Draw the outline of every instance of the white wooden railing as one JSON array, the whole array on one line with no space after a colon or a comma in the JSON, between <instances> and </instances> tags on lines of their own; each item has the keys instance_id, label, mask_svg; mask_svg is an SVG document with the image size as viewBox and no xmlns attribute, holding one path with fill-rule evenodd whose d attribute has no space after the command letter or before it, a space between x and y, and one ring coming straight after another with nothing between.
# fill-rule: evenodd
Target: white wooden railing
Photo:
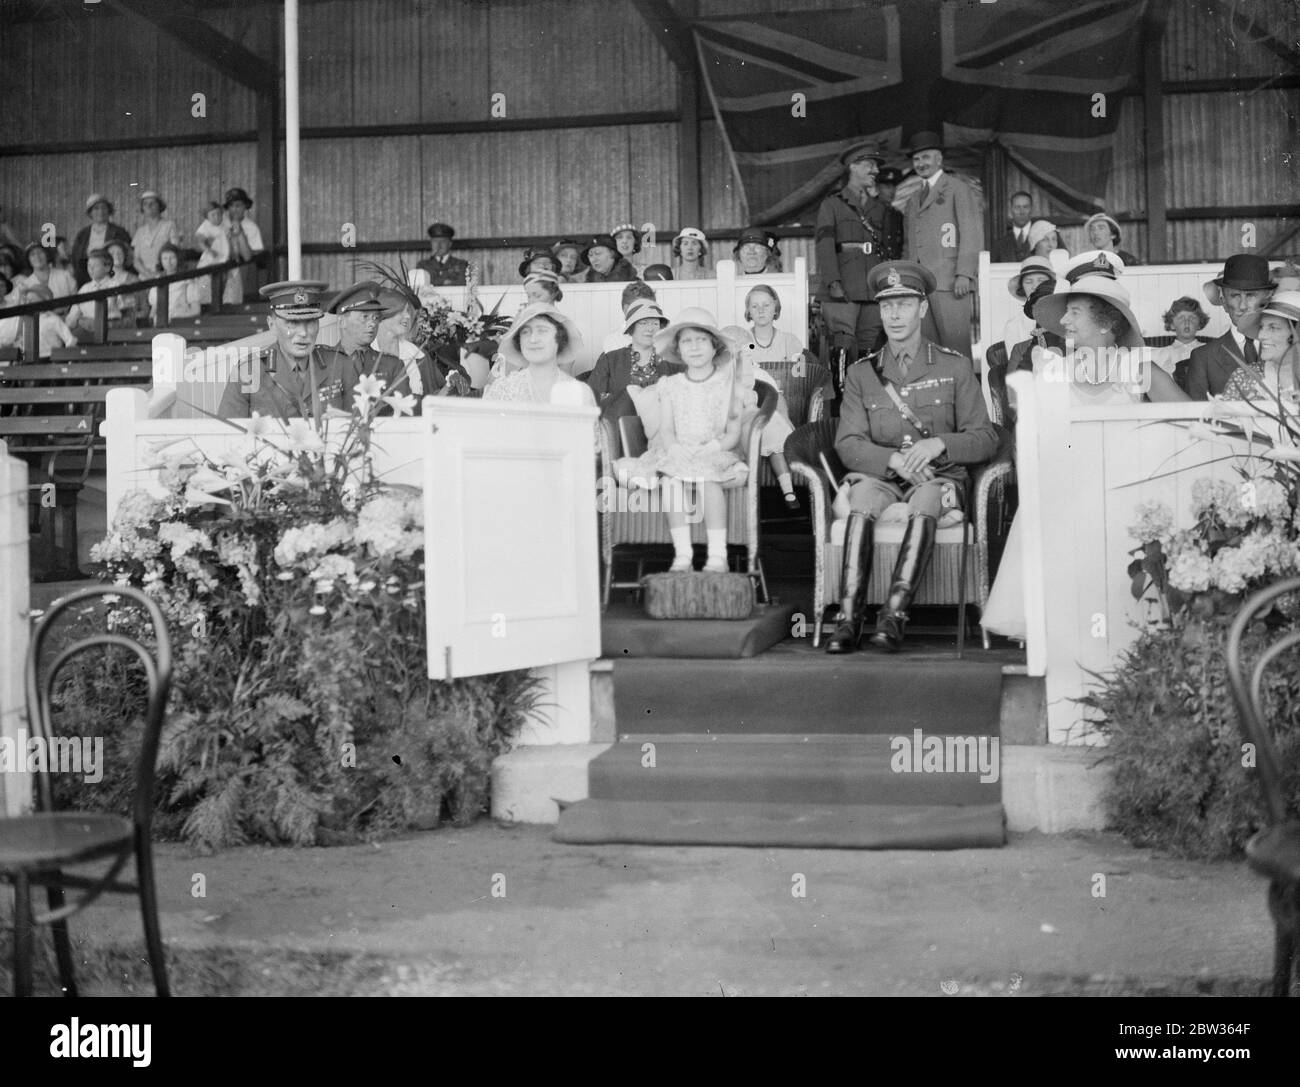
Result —
<instances>
[{"instance_id":1,"label":"white wooden railing","mask_svg":"<svg viewBox=\"0 0 1300 1087\"><path fill-rule=\"evenodd\" d=\"M26 718L23 672L28 643L30 598L29 567L28 472L25 462L9 455L4 442L0 440L0 568L5 572L0 581L0 743L4 749L0 754L0 816L17 816L31 807L31 775L21 771L26 767Z\"/></svg>"}]
</instances>

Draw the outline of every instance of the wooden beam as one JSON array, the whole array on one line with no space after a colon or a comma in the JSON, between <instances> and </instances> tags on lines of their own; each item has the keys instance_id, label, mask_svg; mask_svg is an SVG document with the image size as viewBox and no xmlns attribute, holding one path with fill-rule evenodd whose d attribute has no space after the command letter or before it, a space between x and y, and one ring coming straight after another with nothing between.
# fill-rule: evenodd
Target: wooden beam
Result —
<instances>
[{"instance_id":1,"label":"wooden beam","mask_svg":"<svg viewBox=\"0 0 1300 1087\"><path fill-rule=\"evenodd\" d=\"M1147 221L1147 263L1163 263L1167 258L1165 141L1163 132L1162 45L1168 14L1169 0L1150 0L1143 32L1143 91L1144 113L1144 166Z\"/></svg>"},{"instance_id":2,"label":"wooden beam","mask_svg":"<svg viewBox=\"0 0 1300 1087\"><path fill-rule=\"evenodd\" d=\"M695 47L690 27L679 15L668 0L631 0L632 5L642 17L655 35L673 63L680 72L693 72L695 68Z\"/></svg>"},{"instance_id":3,"label":"wooden beam","mask_svg":"<svg viewBox=\"0 0 1300 1087\"><path fill-rule=\"evenodd\" d=\"M1300 75L1253 77L1237 77L1169 82L1162 83L1162 90L1165 95L1178 94L1219 93L1250 93L1265 90L1283 90L1300 88Z\"/></svg>"},{"instance_id":4,"label":"wooden beam","mask_svg":"<svg viewBox=\"0 0 1300 1087\"><path fill-rule=\"evenodd\" d=\"M277 87L275 65L222 34L202 18L200 10L185 0L107 0L109 7L149 23L196 58L259 94L275 94Z\"/></svg>"},{"instance_id":5,"label":"wooden beam","mask_svg":"<svg viewBox=\"0 0 1300 1087\"><path fill-rule=\"evenodd\" d=\"M679 136L679 217L685 223L692 224L701 230L703 226L703 208L700 165L699 76L693 71L681 72L679 78L679 94L681 113Z\"/></svg>"}]
</instances>

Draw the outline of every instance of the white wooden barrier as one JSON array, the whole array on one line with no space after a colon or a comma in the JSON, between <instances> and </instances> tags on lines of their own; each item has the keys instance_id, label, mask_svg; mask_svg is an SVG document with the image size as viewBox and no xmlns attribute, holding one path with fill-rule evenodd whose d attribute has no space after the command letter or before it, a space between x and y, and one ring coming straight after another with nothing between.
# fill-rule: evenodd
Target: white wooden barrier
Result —
<instances>
[{"instance_id":1,"label":"white wooden barrier","mask_svg":"<svg viewBox=\"0 0 1300 1087\"><path fill-rule=\"evenodd\" d=\"M30 587L29 572L28 470L25 462L9 455L5 443L0 439L0 568L5 572L0 581L0 739L16 761L8 769L25 769L27 728L23 675L29 635ZM12 817L31 809L31 774L0 771L0 814Z\"/></svg>"},{"instance_id":2,"label":"white wooden barrier","mask_svg":"<svg viewBox=\"0 0 1300 1087\"><path fill-rule=\"evenodd\" d=\"M492 401L428 397L420 417L376 419L371 453L376 472L386 481L423 488L426 506L426 561L430 607L430 664L436 679L535 666L546 684L545 705L521 738L524 743L587 743L591 736L589 663L600 655L595 463L592 439L596 408L522 405ZM106 495L109 526L125 493L139 488L163 495L156 458L160 451L198 450L210 457L247 446L248 436L223 420L208 418L150 418L148 393L136 387L110 391L101 432L106 440ZM341 419L328 433L335 438L347 425Z\"/></svg>"},{"instance_id":3,"label":"white wooden barrier","mask_svg":"<svg viewBox=\"0 0 1300 1087\"><path fill-rule=\"evenodd\" d=\"M1228 330L1229 322L1224 309L1210 305L1203 294L1203 284L1217 277L1222 271L1222 264L1178 264L1174 265L1138 265L1125 269L1120 280L1130 294L1134 314L1145 337L1170 335L1163 324L1163 315L1176 298L1186 295L1196 299L1211 320L1200 335L1217 338ZM1006 321L1022 310L1023 304L1010 294L1007 284L1019 271L1019 263L991 263L989 252L980 253L978 292L979 337L975 347L975 363L981 367L984 353L991 344L1001 341ZM1058 290L1063 289L1064 280L1058 280Z\"/></svg>"},{"instance_id":4,"label":"white wooden barrier","mask_svg":"<svg viewBox=\"0 0 1300 1087\"><path fill-rule=\"evenodd\" d=\"M1142 502L1161 501L1172 509L1176 528L1192 527L1191 492L1196 479L1211 477L1239 483L1229 452L1246 452L1245 442L1209 443L1192 439L1184 425L1202 419L1208 404L1170 403L1123 406L1075 406L1067 383L1019 372L1008 379L1018 403L1017 461L1026 609L1028 673L1046 677L1050 742L1090 742L1083 709L1070 700L1080 697L1091 682L1086 673L1114 669L1120 652L1134 640L1143 625L1159 616L1155 599L1133 600L1127 568L1137 543L1126 530L1137 521L1135 509Z\"/></svg>"}]
</instances>

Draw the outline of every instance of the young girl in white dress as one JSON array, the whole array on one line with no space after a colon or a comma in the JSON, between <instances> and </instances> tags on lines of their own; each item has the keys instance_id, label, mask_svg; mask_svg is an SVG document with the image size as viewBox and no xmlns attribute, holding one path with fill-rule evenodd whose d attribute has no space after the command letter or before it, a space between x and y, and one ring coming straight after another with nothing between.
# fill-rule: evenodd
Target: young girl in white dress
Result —
<instances>
[{"instance_id":1,"label":"young girl in white dress","mask_svg":"<svg viewBox=\"0 0 1300 1087\"><path fill-rule=\"evenodd\" d=\"M685 366L685 372L661 378L655 387L659 390L661 409L659 429L652 447L642 457L622 457L614 466L621 477L648 487L656 477L665 477L667 514L675 555L672 572L686 572L692 568L691 530L687 518L682 484L694 486L706 528L708 551L704 572L726 572L726 503L723 485L746 482L749 468L739 453L743 399L735 365L735 347L718 328L713 314L690 306L655 338L655 349L662 358Z\"/></svg>"}]
</instances>

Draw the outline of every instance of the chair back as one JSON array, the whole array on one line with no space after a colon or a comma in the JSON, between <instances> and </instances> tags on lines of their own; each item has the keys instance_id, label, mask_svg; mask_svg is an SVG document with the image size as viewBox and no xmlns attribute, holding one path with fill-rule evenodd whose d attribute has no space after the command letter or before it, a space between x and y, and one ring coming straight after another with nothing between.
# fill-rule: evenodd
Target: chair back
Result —
<instances>
[{"instance_id":1,"label":"chair back","mask_svg":"<svg viewBox=\"0 0 1300 1087\"><path fill-rule=\"evenodd\" d=\"M645 454L649 448L642 419L637 415L633 414L619 417L617 423L623 455L630 457L639 457Z\"/></svg>"},{"instance_id":2,"label":"chair back","mask_svg":"<svg viewBox=\"0 0 1300 1087\"><path fill-rule=\"evenodd\" d=\"M1267 669L1288 651L1300 645L1300 627L1287 632L1264 650L1255 663L1247 683L1244 676L1242 656L1242 640L1251 622L1268 614L1275 603L1287 595L1300 593L1300 577L1294 577L1265 588L1252 595L1240 608L1230 628L1226 651L1228 675L1240 721L1247 740L1254 745L1258 770L1270 823L1277 826L1287 819L1286 799L1278 754L1265 721L1262 700L1263 679Z\"/></svg>"},{"instance_id":3,"label":"chair back","mask_svg":"<svg viewBox=\"0 0 1300 1087\"><path fill-rule=\"evenodd\" d=\"M796 427L820 415L822 404L829 394L834 397L830 371L818 363L811 361L806 351L802 358L762 364L760 368L775 380L785 401L789 422Z\"/></svg>"},{"instance_id":4,"label":"chair back","mask_svg":"<svg viewBox=\"0 0 1300 1087\"><path fill-rule=\"evenodd\" d=\"M1007 348L1001 340L987 347L985 354L986 378L988 383L992 422L998 426L1012 426L1015 416L1011 407L1006 382L1008 359Z\"/></svg>"},{"instance_id":5,"label":"chair back","mask_svg":"<svg viewBox=\"0 0 1300 1087\"><path fill-rule=\"evenodd\" d=\"M799 464L817 473L826 481L830 495L834 494L847 471L835 450L835 437L839 421L832 418L822 418L799 425L787 438L784 447L785 456L791 465ZM834 479L827 479L823 458L835 475Z\"/></svg>"},{"instance_id":6,"label":"chair back","mask_svg":"<svg viewBox=\"0 0 1300 1087\"><path fill-rule=\"evenodd\" d=\"M51 707L55 681L66 664L74 658L95 649L117 646L135 655L144 666L148 687L145 727L136 773L134 820L137 830L147 831L152 818L154 774L160 735L171 681L172 659L169 631L157 601L136 588L104 584L79 589L55 601L33 630L25 665L25 689L29 724L49 755L53 731ZM82 638L61 649L42 674L41 658L57 619L76 605L92 601L112 604L119 600L133 602L146 613L151 624L156 647L152 654L139 640L122 633L107 632ZM47 757L45 770L37 773L37 802L39 811L53 811L49 770L51 760Z\"/></svg>"}]
</instances>

